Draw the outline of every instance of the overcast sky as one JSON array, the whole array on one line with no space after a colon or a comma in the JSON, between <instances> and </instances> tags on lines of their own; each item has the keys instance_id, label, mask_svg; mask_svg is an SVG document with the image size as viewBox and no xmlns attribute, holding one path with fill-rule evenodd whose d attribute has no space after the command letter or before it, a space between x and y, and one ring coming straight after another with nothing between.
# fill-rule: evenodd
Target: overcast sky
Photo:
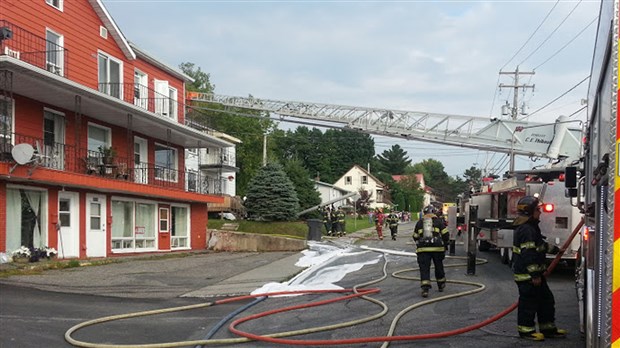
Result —
<instances>
[{"instance_id":1,"label":"overcast sky","mask_svg":"<svg viewBox=\"0 0 620 348\"><path fill-rule=\"evenodd\" d=\"M192 62L210 75L217 94L287 100L501 118L501 105L513 99L512 89L498 89L499 84L514 84L513 76L498 72L534 71L536 75L522 75L519 82L536 86L519 92L527 107L532 122L552 122L560 115L570 115L581 109L588 85L588 80L566 93L589 75L600 1L405 1L218 1L196 0L102 0L127 39L166 63L176 67L182 62ZM448 175L461 175L470 165L497 167L505 154L492 156L480 151L379 137L376 141L377 154L397 143L406 150L414 163L432 157L444 163ZM525 158L516 161L517 169L525 169L531 164ZM570 118L585 120L585 109ZM536 111L565 93L565 95L544 109Z\"/></svg>"}]
</instances>

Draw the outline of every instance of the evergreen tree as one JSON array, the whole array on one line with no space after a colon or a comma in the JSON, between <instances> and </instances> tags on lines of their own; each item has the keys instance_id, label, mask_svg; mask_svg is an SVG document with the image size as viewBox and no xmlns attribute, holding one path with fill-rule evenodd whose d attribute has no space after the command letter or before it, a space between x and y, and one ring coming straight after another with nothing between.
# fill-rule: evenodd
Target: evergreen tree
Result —
<instances>
[{"instance_id":1,"label":"evergreen tree","mask_svg":"<svg viewBox=\"0 0 620 348\"><path fill-rule=\"evenodd\" d=\"M294 185L284 171L281 165L275 163L271 163L259 169L254 177L250 180L247 191L245 205L248 216L248 218L263 221L291 221L297 218L296 214L300 211L299 202Z\"/></svg>"},{"instance_id":2,"label":"evergreen tree","mask_svg":"<svg viewBox=\"0 0 620 348\"><path fill-rule=\"evenodd\" d=\"M380 169L392 175L401 175L405 173L406 169L412 162L407 155L407 154L398 144L394 144L390 149L384 151L380 154L377 157L380 165Z\"/></svg>"},{"instance_id":3,"label":"evergreen tree","mask_svg":"<svg viewBox=\"0 0 620 348\"><path fill-rule=\"evenodd\" d=\"M320 194L316 189L313 181L311 180L310 175L306 168L305 169L300 160L296 160L287 161L284 166L284 170L294 185L297 196L299 200L300 210L301 211L321 204L321 199ZM314 217L318 216L318 212L316 211L307 214L306 219L310 214Z\"/></svg>"}]
</instances>

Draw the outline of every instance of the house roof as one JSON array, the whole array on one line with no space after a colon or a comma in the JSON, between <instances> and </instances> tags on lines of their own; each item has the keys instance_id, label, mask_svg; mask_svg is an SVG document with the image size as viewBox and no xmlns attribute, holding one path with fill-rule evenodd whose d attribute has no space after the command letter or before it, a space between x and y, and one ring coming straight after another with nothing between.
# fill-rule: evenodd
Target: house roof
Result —
<instances>
[{"instance_id":1,"label":"house roof","mask_svg":"<svg viewBox=\"0 0 620 348\"><path fill-rule=\"evenodd\" d=\"M136 57L135 53L131 48L128 42L105 7L101 0L88 0L94 10L99 17L110 34L128 59L135 59Z\"/></svg>"},{"instance_id":2,"label":"house roof","mask_svg":"<svg viewBox=\"0 0 620 348\"><path fill-rule=\"evenodd\" d=\"M423 174L421 174L417 173L419 174L414 174L417 182L421 184L421 186L425 187L424 178ZM396 182L399 182L405 178L409 176L410 175L392 175L392 179Z\"/></svg>"},{"instance_id":3,"label":"house roof","mask_svg":"<svg viewBox=\"0 0 620 348\"><path fill-rule=\"evenodd\" d=\"M381 186L385 186L385 184L365 169L362 167L356 164L349 170L349 171L353 169L353 168L357 168L358 169L370 177L375 181L377 182L377 185Z\"/></svg>"},{"instance_id":4,"label":"house roof","mask_svg":"<svg viewBox=\"0 0 620 348\"><path fill-rule=\"evenodd\" d=\"M317 185L332 188L337 190L343 193L350 193L353 191L349 191L341 188L332 184L324 182L317 180L311 180Z\"/></svg>"},{"instance_id":5,"label":"house roof","mask_svg":"<svg viewBox=\"0 0 620 348\"><path fill-rule=\"evenodd\" d=\"M127 40L109 13L101 0L88 0L95 12L98 16L127 59L135 60L137 56L167 72L185 81L194 82L194 79L175 68L156 59L154 57Z\"/></svg>"}]
</instances>

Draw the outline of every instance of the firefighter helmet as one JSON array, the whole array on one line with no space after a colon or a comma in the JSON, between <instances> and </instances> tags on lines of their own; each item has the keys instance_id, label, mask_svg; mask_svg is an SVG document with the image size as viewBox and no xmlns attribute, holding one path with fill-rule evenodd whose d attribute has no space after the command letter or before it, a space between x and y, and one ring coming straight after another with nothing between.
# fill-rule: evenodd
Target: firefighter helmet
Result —
<instances>
[{"instance_id":1,"label":"firefighter helmet","mask_svg":"<svg viewBox=\"0 0 620 348\"><path fill-rule=\"evenodd\" d=\"M423 210L423 214L425 215L432 214L436 214L436 208L432 205L427 205Z\"/></svg>"},{"instance_id":2,"label":"firefighter helmet","mask_svg":"<svg viewBox=\"0 0 620 348\"><path fill-rule=\"evenodd\" d=\"M531 196L524 196L518 201L517 206L517 210L518 214L526 216L532 216L534 212L538 207L540 204L538 198Z\"/></svg>"}]
</instances>

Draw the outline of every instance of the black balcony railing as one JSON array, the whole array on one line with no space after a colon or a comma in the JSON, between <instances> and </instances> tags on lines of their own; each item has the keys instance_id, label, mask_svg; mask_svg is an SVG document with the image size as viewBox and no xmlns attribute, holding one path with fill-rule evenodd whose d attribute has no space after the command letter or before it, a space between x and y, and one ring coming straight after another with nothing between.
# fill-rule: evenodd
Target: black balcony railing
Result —
<instances>
[{"instance_id":1,"label":"black balcony railing","mask_svg":"<svg viewBox=\"0 0 620 348\"><path fill-rule=\"evenodd\" d=\"M207 194L221 194L221 186L218 180L208 177L199 172L179 170L144 162L134 163L132 158L118 157L120 156L106 157L101 151L94 151L67 144L49 141L43 139L13 133L10 137L0 137L0 162L15 163L11 151L15 144L30 144L35 152L30 162L25 165L31 168L40 167L68 172L83 174L114 180L119 180L160 187ZM81 185L85 183L75 183Z\"/></svg>"},{"instance_id":2,"label":"black balcony railing","mask_svg":"<svg viewBox=\"0 0 620 348\"><path fill-rule=\"evenodd\" d=\"M69 51L56 43L20 27L6 20L0 19L0 56L10 56L14 58L64 77L68 77L71 66L69 58ZM196 115L186 115L187 106L184 102L185 95L177 94L176 100L168 95L160 93L141 84L129 83L98 83L98 91L143 108L147 111L181 122L185 125L202 131L208 134L212 134L212 129L206 117L200 113Z\"/></svg>"},{"instance_id":3,"label":"black balcony railing","mask_svg":"<svg viewBox=\"0 0 620 348\"><path fill-rule=\"evenodd\" d=\"M69 57L69 53L66 49L54 42L49 41L45 38L28 31L6 20L0 20L0 32L4 33L0 37L0 55L10 56L61 76L68 77Z\"/></svg>"}]
</instances>

